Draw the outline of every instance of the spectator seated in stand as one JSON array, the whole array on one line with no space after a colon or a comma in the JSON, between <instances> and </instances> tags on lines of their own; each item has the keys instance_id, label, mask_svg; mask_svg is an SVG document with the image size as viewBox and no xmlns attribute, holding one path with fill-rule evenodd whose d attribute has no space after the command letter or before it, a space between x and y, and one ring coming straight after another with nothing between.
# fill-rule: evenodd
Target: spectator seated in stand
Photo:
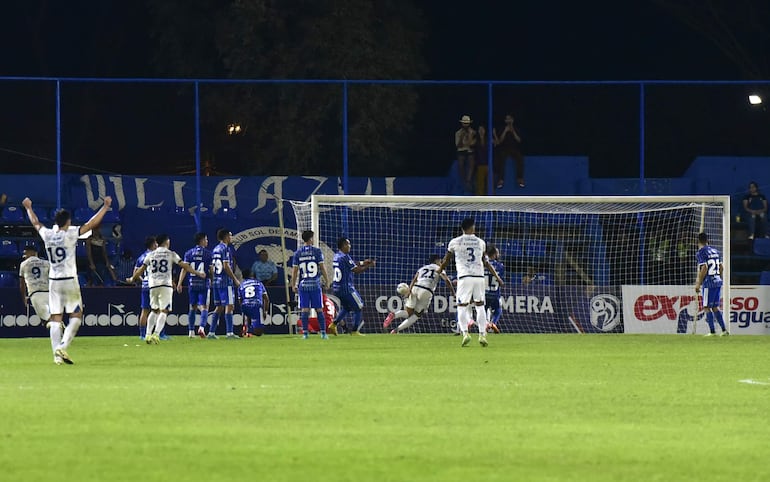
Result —
<instances>
[{"instance_id":1,"label":"spectator seated in stand","mask_svg":"<svg viewBox=\"0 0 770 482\"><path fill-rule=\"evenodd\" d=\"M748 226L748 239L753 240L755 236L764 237L768 237L767 220L768 203L765 196L759 192L758 184L752 180L749 184L747 193L742 202L743 208L746 218L745 220Z\"/></svg>"},{"instance_id":2,"label":"spectator seated in stand","mask_svg":"<svg viewBox=\"0 0 770 482\"><path fill-rule=\"evenodd\" d=\"M256 279L262 282L266 287L274 284L278 276L277 266L273 261L269 259L268 253L264 248L258 252L259 257L252 265L251 270L254 274Z\"/></svg>"}]
</instances>

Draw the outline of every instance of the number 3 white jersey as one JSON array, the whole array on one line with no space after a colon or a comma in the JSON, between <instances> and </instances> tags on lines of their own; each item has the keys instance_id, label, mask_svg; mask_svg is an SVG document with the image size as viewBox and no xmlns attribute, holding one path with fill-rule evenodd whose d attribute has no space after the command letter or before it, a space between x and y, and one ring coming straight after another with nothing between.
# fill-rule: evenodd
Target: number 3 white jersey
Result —
<instances>
[{"instance_id":1,"label":"number 3 white jersey","mask_svg":"<svg viewBox=\"0 0 770 482\"><path fill-rule=\"evenodd\" d=\"M453 252L456 266L458 279L469 276L476 277L484 277L484 270L483 257L485 256L486 246L484 241L473 234L464 234L451 240L446 250Z\"/></svg>"},{"instance_id":2,"label":"number 3 white jersey","mask_svg":"<svg viewBox=\"0 0 770 482\"><path fill-rule=\"evenodd\" d=\"M50 266L50 273L49 275L51 280L77 278L76 253L76 247L79 235L80 226L71 226L65 231L60 230L56 225L53 230L44 226L39 229L39 233L45 244Z\"/></svg>"},{"instance_id":3,"label":"number 3 white jersey","mask_svg":"<svg viewBox=\"0 0 770 482\"><path fill-rule=\"evenodd\" d=\"M180 256L176 253L164 247L159 247L146 255L143 265L147 266L146 271L149 275L149 288L161 286L172 287L172 269L174 264L178 264L181 260Z\"/></svg>"},{"instance_id":4,"label":"number 3 white jersey","mask_svg":"<svg viewBox=\"0 0 770 482\"><path fill-rule=\"evenodd\" d=\"M47 292L49 287L49 272L50 266L48 261L39 258L35 256L31 256L23 261L20 265L19 274L24 280L27 288L28 297L34 293L39 292Z\"/></svg>"}]
</instances>

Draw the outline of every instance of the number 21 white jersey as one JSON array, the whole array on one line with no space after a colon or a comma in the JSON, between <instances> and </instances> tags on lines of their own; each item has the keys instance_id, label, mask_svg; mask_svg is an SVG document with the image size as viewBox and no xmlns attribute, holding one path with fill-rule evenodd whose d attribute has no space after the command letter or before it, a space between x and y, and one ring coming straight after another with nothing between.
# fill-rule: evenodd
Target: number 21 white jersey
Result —
<instances>
[{"instance_id":1,"label":"number 21 white jersey","mask_svg":"<svg viewBox=\"0 0 770 482\"><path fill-rule=\"evenodd\" d=\"M65 231L60 230L56 226L53 230L43 226L39 230L40 235L45 244L50 265L50 269L49 273L50 279L64 279L77 277L76 254L76 247L79 235L80 226L71 226Z\"/></svg>"},{"instance_id":2,"label":"number 21 white jersey","mask_svg":"<svg viewBox=\"0 0 770 482\"><path fill-rule=\"evenodd\" d=\"M172 287L172 270L174 264L178 264L181 260L178 254L163 247L159 247L146 255L143 265L147 266L146 271L149 275L149 288L160 286Z\"/></svg>"},{"instance_id":3,"label":"number 21 white jersey","mask_svg":"<svg viewBox=\"0 0 770 482\"><path fill-rule=\"evenodd\" d=\"M477 277L484 277L484 266L483 261L486 249L486 245L484 241L473 234L464 234L451 240L446 250L453 252L456 266L458 279L468 276Z\"/></svg>"}]
</instances>

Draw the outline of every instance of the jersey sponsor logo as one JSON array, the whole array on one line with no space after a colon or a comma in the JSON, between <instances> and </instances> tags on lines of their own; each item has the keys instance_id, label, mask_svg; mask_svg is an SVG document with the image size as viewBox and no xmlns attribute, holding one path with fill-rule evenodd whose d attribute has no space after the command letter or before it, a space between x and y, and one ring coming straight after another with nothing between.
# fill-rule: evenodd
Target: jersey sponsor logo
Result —
<instances>
[{"instance_id":1,"label":"jersey sponsor logo","mask_svg":"<svg viewBox=\"0 0 770 482\"><path fill-rule=\"evenodd\" d=\"M609 294L600 294L593 297L590 302L590 321L593 326L601 331L608 332L617 327L621 320L620 313L622 309L622 304L618 298Z\"/></svg>"}]
</instances>

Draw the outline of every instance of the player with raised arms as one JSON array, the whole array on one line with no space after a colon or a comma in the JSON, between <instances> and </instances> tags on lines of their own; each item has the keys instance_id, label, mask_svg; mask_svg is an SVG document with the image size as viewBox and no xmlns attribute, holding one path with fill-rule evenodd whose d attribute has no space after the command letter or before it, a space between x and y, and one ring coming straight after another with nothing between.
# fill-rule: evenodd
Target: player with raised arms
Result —
<instances>
[{"instance_id":1,"label":"player with raised arms","mask_svg":"<svg viewBox=\"0 0 770 482\"><path fill-rule=\"evenodd\" d=\"M384 328L388 328L394 319L406 318L400 325L391 331L391 334L396 334L413 325L423 314L428 309L431 300L438 285L439 280L442 278L454 296L455 293L454 288L450 279L445 273L439 270L440 255L434 254L429 257L428 263L417 270L409 286L409 291L404 304L405 309L389 313L385 319L383 324Z\"/></svg>"},{"instance_id":2,"label":"player with raised arms","mask_svg":"<svg viewBox=\"0 0 770 482\"><path fill-rule=\"evenodd\" d=\"M98 227L111 205L112 199L107 195L101 208L82 226L72 226L70 211L60 209L54 214L54 226L50 229L41 224L32 207L32 201L26 197L22 202L30 221L44 241L50 265L49 278L49 298L50 322L62 323L64 312L69 314L68 324L64 330L61 340L54 350L54 354L67 364L74 364L67 351L82 323L83 311L83 304L77 272L76 257L76 247L79 237Z\"/></svg>"},{"instance_id":3,"label":"player with raised arms","mask_svg":"<svg viewBox=\"0 0 770 482\"><path fill-rule=\"evenodd\" d=\"M230 246L232 233L228 230L223 228L218 230L217 235L219 243L212 252L211 270L213 277L213 293L214 303L216 307L207 338L216 339L216 330L220 318L224 317L226 325L226 339L239 339L238 335L234 334L233 319L233 314L235 299L234 287L238 287L240 283L236 277L231 267L231 252Z\"/></svg>"},{"instance_id":4,"label":"player with raised arms","mask_svg":"<svg viewBox=\"0 0 770 482\"><path fill-rule=\"evenodd\" d=\"M201 320L196 334L202 338L206 337L205 329L207 322L210 299L210 280L208 276L204 279L194 276L190 276L188 290L189 300L188 323L188 338L195 338L195 324L196 312L200 311ZM208 239L205 233L200 232L195 234L194 239L195 246L185 252L183 260L190 265L197 271L201 271L205 273L210 273L212 254L207 248L208 244ZM187 272L183 270L180 274L176 288L178 293L182 292L183 285Z\"/></svg>"},{"instance_id":5,"label":"player with raised arms","mask_svg":"<svg viewBox=\"0 0 770 482\"><path fill-rule=\"evenodd\" d=\"M329 287L322 250L314 245L315 239L314 231L306 230L301 233L302 239L305 244L295 252L293 257L292 284L293 290L298 296L298 303L301 311L300 316L304 339L308 339L308 330L309 314L311 307L320 313L323 308L323 294L322 287ZM320 330L322 339L328 339L326 327L322 326Z\"/></svg>"},{"instance_id":6,"label":"player with raised arms","mask_svg":"<svg viewBox=\"0 0 770 482\"><path fill-rule=\"evenodd\" d=\"M22 262L19 269L19 277L20 291L25 304L30 303L44 326L48 329L55 363L60 366L64 360L54 353L62 338L63 322L50 322L49 298L49 275L50 265L48 261L38 257L37 248L33 245L27 245L24 249Z\"/></svg>"},{"instance_id":7,"label":"player with raised arms","mask_svg":"<svg viewBox=\"0 0 770 482\"><path fill-rule=\"evenodd\" d=\"M466 347L472 339L468 333L468 325L471 315L467 307L475 304L476 312L476 320L479 331L479 342L483 348L489 344L486 337L487 317L484 305L485 301L485 283L484 268L486 268L502 287L503 281L489 262L486 255L486 245L484 241L475 235L475 222L473 218L466 218L461 222L462 235L452 239L447 246L447 252L439 268L443 271L451 259L455 260L457 275L457 306L458 326L463 337L461 346Z\"/></svg>"},{"instance_id":8,"label":"player with raised arms","mask_svg":"<svg viewBox=\"0 0 770 482\"><path fill-rule=\"evenodd\" d=\"M145 338L146 344L158 344L160 332L164 329L166 319L172 308L173 294L173 286L172 273L174 264L178 264L183 270L204 279L207 273L194 269L180 258L178 254L170 250L170 240L168 235L161 234L156 237L158 247L146 256L140 269L133 274L127 281L131 283L135 282L147 271L149 275L150 305L151 312L148 318L147 331Z\"/></svg>"},{"instance_id":9,"label":"player with raised arms","mask_svg":"<svg viewBox=\"0 0 770 482\"><path fill-rule=\"evenodd\" d=\"M241 305L241 309L244 319L242 336L246 337L255 336L261 336L264 331L264 327L263 320L267 319L270 302L268 293L263 283L255 278L255 273L248 269L243 272L244 279L239 286L238 292Z\"/></svg>"},{"instance_id":10,"label":"player with raised arms","mask_svg":"<svg viewBox=\"0 0 770 482\"><path fill-rule=\"evenodd\" d=\"M722 331L720 335L728 335L721 311L721 297L723 265L719 251L708 244L708 237L704 231L698 234L698 244L699 248L696 255L698 270L695 292L702 295L702 305L706 311L706 320L709 327L709 333L705 336L715 336L714 318L718 322Z\"/></svg>"},{"instance_id":11,"label":"player with raised arms","mask_svg":"<svg viewBox=\"0 0 770 482\"><path fill-rule=\"evenodd\" d=\"M368 258L357 264L350 255L351 243L348 238L343 237L338 239L338 252L334 255L333 267L334 271L333 286L333 292L339 298L341 307L334 322L330 326L330 331L336 333L338 324L343 323L348 313L353 313L353 322L349 331L349 335L364 336L360 332L363 322L362 316L363 300L353 283L353 275L361 273L375 266L375 260Z\"/></svg>"}]
</instances>

